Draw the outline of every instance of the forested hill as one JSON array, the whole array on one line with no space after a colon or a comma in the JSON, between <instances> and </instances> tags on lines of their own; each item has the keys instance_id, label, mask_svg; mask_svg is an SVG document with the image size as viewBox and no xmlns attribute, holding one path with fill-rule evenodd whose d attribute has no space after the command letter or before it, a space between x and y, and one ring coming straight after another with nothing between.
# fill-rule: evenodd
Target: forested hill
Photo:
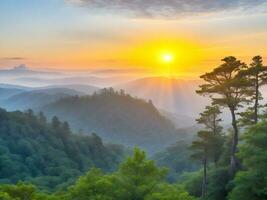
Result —
<instances>
[{"instance_id":1,"label":"forested hill","mask_svg":"<svg viewBox=\"0 0 267 200\"><path fill-rule=\"evenodd\" d=\"M82 128L85 133L95 131L105 140L117 143L122 143L126 145L133 146L137 145L151 152L153 152L172 143L176 142L178 135L173 124L167 119L161 115L151 101L148 102L144 100L135 98L121 91L116 93L112 88L102 90L101 91L90 96L85 96L79 97L77 96L64 98L43 108L43 111L50 117L55 115L69 122L71 126L77 130Z\"/></svg>"},{"instance_id":2,"label":"forested hill","mask_svg":"<svg viewBox=\"0 0 267 200\"><path fill-rule=\"evenodd\" d=\"M36 116L30 110L25 113L19 112L7 112L1 109L0 112L0 183L15 183L19 180L29 181L37 185L41 188L50 188L54 190L65 187L73 183L76 178L92 167L97 167L107 171L115 169L120 162L124 155L124 151L122 147L117 145L104 145L100 137L95 134L88 136L75 135L71 133L68 123L59 121L56 117L49 124L43 114Z\"/></svg>"}]
</instances>

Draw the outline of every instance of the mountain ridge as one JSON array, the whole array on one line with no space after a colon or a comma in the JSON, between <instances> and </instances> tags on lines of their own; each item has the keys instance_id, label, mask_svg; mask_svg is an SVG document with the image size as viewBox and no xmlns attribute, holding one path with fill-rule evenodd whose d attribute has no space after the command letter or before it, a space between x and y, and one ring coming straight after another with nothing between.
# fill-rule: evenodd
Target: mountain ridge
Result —
<instances>
[{"instance_id":1,"label":"mountain ridge","mask_svg":"<svg viewBox=\"0 0 267 200\"><path fill-rule=\"evenodd\" d=\"M104 89L99 92L91 96L71 97L67 97L43 107L42 111L50 117L55 115L69 122L73 129L82 129L87 132L96 131L104 140L126 144L132 147L138 145L151 151L156 151L157 149L168 145L178 138L175 127L171 121L163 116L152 103L151 101L147 101L135 98L123 92L124 91L117 92L112 89Z\"/></svg>"}]
</instances>

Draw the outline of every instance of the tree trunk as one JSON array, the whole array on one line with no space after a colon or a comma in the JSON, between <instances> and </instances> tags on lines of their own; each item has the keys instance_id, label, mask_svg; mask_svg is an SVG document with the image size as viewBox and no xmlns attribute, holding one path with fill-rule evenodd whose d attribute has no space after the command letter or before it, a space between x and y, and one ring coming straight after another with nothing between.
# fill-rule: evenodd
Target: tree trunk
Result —
<instances>
[{"instance_id":1,"label":"tree trunk","mask_svg":"<svg viewBox=\"0 0 267 200\"><path fill-rule=\"evenodd\" d=\"M216 129L217 131L216 127L217 129L216 124L216 118L214 114L213 117L213 129L212 127L213 131L212 129L214 138L216 135ZM215 152L213 157L215 158L213 158L214 160L215 167L217 168L217 156Z\"/></svg>"},{"instance_id":2,"label":"tree trunk","mask_svg":"<svg viewBox=\"0 0 267 200\"><path fill-rule=\"evenodd\" d=\"M237 151L238 139L238 130L235 111L233 108L230 108L232 117L232 122L233 132L234 130L233 134L231 150L231 156L230 171L230 175L233 177L238 167L238 160L236 156Z\"/></svg>"},{"instance_id":3,"label":"tree trunk","mask_svg":"<svg viewBox=\"0 0 267 200\"><path fill-rule=\"evenodd\" d=\"M216 134L216 118L214 114L213 116L213 131L214 137Z\"/></svg>"},{"instance_id":4,"label":"tree trunk","mask_svg":"<svg viewBox=\"0 0 267 200\"><path fill-rule=\"evenodd\" d=\"M201 195L202 199L206 196L206 192L207 180L207 157L205 154L203 162L203 174L202 189L202 193Z\"/></svg>"},{"instance_id":5,"label":"tree trunk","mask_svg":"<svg viewBox=\"0 0 267 200\"><path fill-rule=\"evenodd\" d=\"M257 73L256 77L255 92L255 97L254 112L254 123L257 124L258 122L258 107L259 101L258 103L259 99L259 85L258 78L259 80L258 75Z\"/></svg>"}]
</instances>

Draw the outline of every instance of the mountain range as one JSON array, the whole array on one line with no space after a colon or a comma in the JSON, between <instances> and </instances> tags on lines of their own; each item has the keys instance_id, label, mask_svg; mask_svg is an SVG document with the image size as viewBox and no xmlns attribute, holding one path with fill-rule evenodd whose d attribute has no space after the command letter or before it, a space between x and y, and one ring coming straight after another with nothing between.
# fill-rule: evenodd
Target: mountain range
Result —
<instances>
[{"instance_id":1,"label":"mountain range","mask_svg":"<svg viewBox=\"0 0 267 200\"><path fill-rule=\"evenodd\" d=\"M78 131L83 130L83 134L89 134L95 131L106 141L123 144L130 146L138 145L152 152L158 151L179 139L183 137L184 130L177 131L176 129L191 126L194 122L193 118L163 110L158 109L151 101L132 97L123 91L117 92L112 89L105 89L101 90L97 87L86 85L52 85L45 87L32 88L13 85L8 85L2 84L0 92L1 96L0 101L2 107L10 111L32 109L36 112L42 111L51 118L55 115L61 119L70 122L71 127Z\"/></svg>"},{"instance_id":2,"label":"mountain range","mask_svg":"<svg viewBox=\"0 0 267 200\"><path fill-rule=\"evenodd\" d=\"M44 75L59 75L62 73L56 72L45 71L33 70L29 69L25 64L22 64L15 66L11 68L5 69L1 69L0 72L0 76L16 76L21 77L29 75L35 75L33 76L39 75L37 76Z\"/></svg>"},{"instance_id":3,"label":"mountain range","mask_svg":"<svg viewBox=\"0 0 267 200\"><path fill-rule=\"evenodd\" d=\"M99 89L99 88L93 86L85 85L52 85L45 87L39 87L35 88L31 87L23 87L15 85L0 84L0 106L10 111L31 109L38 110L43 106L50 103L54 102L62 98L69 96L73 96L78 95L78 96L91 94Z\"/></svg>"}]
</instances>

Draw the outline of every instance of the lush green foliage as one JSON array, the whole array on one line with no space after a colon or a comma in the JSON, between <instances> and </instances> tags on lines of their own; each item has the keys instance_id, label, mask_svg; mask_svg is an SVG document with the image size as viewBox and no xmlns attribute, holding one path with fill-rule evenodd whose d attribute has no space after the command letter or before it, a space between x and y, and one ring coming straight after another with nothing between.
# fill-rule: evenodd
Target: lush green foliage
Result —
<instances>
[{"instance_id":1,"label":"lush green foliage","mask_svg":"<svg viewBox=\"0 0 267 200\"><path fill-rule=\"evenodd\" d=\"M76 178L93 166L100 168L106 171L114 170L123 157L124 153L123 148L117 145L104 145L100 137L95 134L88 136L73 135L70 130L67 122L62 123L55 116L51 123L47 123L45 117L41 114L34 116L31 110L25 113L19 112L7 112L4 110L0 110L0 131L1 135L0 142L0 181L3 183L15 183L19 180L29 181L43 188L48 188L52 189L63 188L73 183Z\"/></svg>"},{"instance_id":2,"label":"lush green foliage","mask_svg":"<svg viewBox=\"0 0 267 200\"><path fill-rule=\"evenodd\" d=\"M267 199L267 123L265 122L254 127L253 127L246 133L244 137L245 143L241 145L239 155L243 162L244 167L244 171L238 172L233 182L234 188L229 197L230 200L240 200L238 199L247 200L260 200Z\"/></svg>"},{"instance_id":3,"label":"lush green foliage","mask_svg":"<svg viewBox=\"0 0 267 200\"><path fill-rule=\"evenodd\" d=\"M0 188L0 199L3 200L54 200L59 199L51 195L49 195L45 193L39 192L35 186L30 184L25 184L21 182L20 182L15 185L1 185Z\"/></svg>"},{"instance_id":4,"label":"lush green foliage","mask_svg":"<svg viewBox=\"0 0 267 200\"><path fill-rule=\"evenodd\" d=\"M71 200L77 199L82 200L146 200L193 200L194 198L189 196L187 192L180 186L167 184L164 180L167 170L163 168L158 168L152 160L147 160L144 152L140 151L139 149L135 149L134 155L121 164L121 165L116 173L106 175L97 169L93 169L84 176L80 178L74 186L70 188L67 198Z\"/></svg>"},{"instance_id":5,"label":"lush green foliage","mask_svg":"<svg viewBox=\"0 0 267 200\"><path fill-rule=\"evenodd\" d=\"M27 185L19 182L17 185L4 185L0 186L0 199L3 200L195 200L195 198L191 196L180 186L172 184L168 184L165 180L165 178L167 171L165 168L157 168L153 160L147 160L145 153L136 148L134 154L134 155L123 162L117 171L110 174L105 174L102 170L94 168L83 176L79 178L75 185L72 186L66 191L50 195L37 191L33 185Z\"/></svg>"}]
</instances>

